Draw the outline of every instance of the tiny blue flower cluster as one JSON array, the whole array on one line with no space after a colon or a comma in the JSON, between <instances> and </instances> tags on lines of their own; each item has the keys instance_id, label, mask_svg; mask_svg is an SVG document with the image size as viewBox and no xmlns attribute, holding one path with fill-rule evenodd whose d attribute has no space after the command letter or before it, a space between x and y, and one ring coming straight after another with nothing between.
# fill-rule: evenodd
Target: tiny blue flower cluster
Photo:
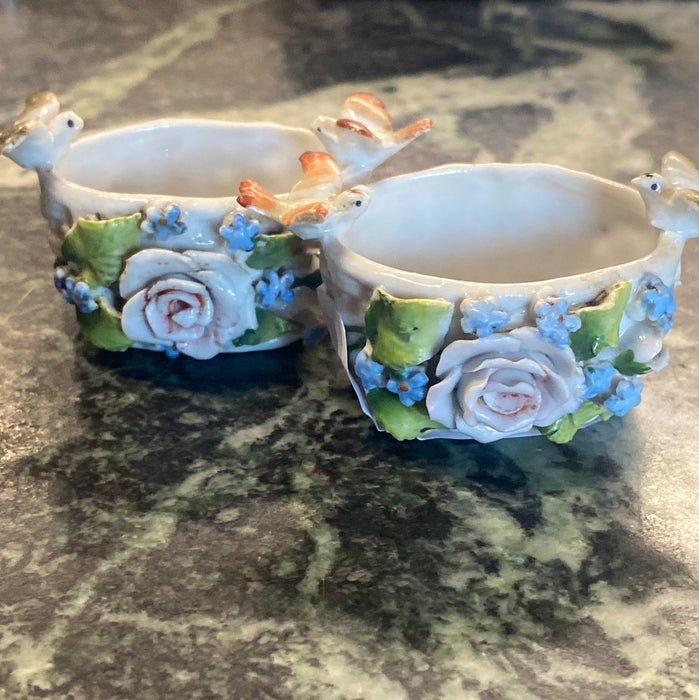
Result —
<instances>
[{"instance_id":1,"label":"tiny blue flower cluster","mask_svg":"<svg viewBox=\"0 0 699 700\"><path fill-rule=\"evenodd\" d=\"M630 409L639 405L641 401L641 393L643 389L643 383L638 379L623 379L618 382L614 392L603 404L606 409L616 416L624 416Z\"/></svg>"},{"instance_id":2,"label":"tiny blue flower cluster","mask_svg":"<svg viewBox=\"0 0 699 700\"><path fill-rule=\"evenodd\" d=\"M406 370L400 373L391 373L385 387L391 392L397 394L402 404L406 406L410 406L424 398L425 394L425 386L428 382L428 378L423 368L415 367Z\"/></svg>"},{"instance_id":3,"label":"tiny blue flower cluster","mask_svg":"<svg viewBox=\"0 0 699 700\"><path fill-rule=\"evenodd\" d=\"M609 391L613 379L616 371L614 367L609 362L604 362L599 364L584 366L583 371L586 383L583 395L583 399L591 399Z\"/></svg>"},{"instance_id":4,"label":"tiny blue flower cluster","mask_svg":"<svg viewBox=\"0 0 699 700\"><path fill-rule=\"evenodd\" d=\"M384 366L372 360L366 352L360 351L355 360L355 372L360 380L365 391L368 392L376 388L381 388L386 386L385 370Z\"/></svg>"},{"instance_id":5,"label":"tiny blue flower cluster","mask_svg":"<svg viewBox=\"0 0 699 700\"><path fill-rule=\"evenodd\" d=\"M509 321L509 317L507 313L497 308L494 302L489 299L481 299L477 300L465 300L460 307L463 314L462 325L463 330L467 333L472 333L480 338L490 336L496 330L506 325Z\"/></svg>"},{"instance_id":6,"label":"tiny blue flower cluster","mask_svg":"<svg viewBox=\"0 0 699 700\"><path fill-rule=\"evenodd\" d=\"M384 388L397 395L401 403L405 406L411 406L425 397L428 376L422 367L410 367L400 371L392 370L372 360L363 349L357 355L354 365L355 372L360 381L365 392L378 388Z\"/></svg>"},{"instance_id":7,"label":"tiny blue flower cluster","mask_svg":"<svg viewBox=\"0 0 699 700\"><path fill-rule=\"evenodd\" d=\"M568 301L559 298L551 301L538 301L534 308L537 326L541 335L555 345L564 346L570 342L569 334L581 328L581 321L578 315L573 313L568 313Z\"/></svg>"},{"instance_id":8,"label":"tiny blue flower cluster","mask_svg":"<svg viewBox=\"0 0 699 700\"><path fill-rule=\"evenodd\" d=\"M249 220L241 213L236 213L229 219L227 218L219 229L219 233L227 242L227 248L231 251L242 250L248 252L252 250L254 246L254 237L259 233L259 225L257 221Z\"/></svg>"},{"instance_id":9,"label":"tiny blue flower cluster","mask_svg":"<svg viewBox=\"0 0 699 700\"><path fill-rule=\"evenodd\" d=\"M279 299L284 302L289 302L294 298L294 293L291 287L295 278L291 272L286 272L281 275L277 272L273 270L268 270L264 274L262 279L257 282L256 289L259 296L259 304L264 308L269 308Z\"/></svg>"},{"instance_id":10,"label":"tiny blue flower cluster","mask_svg":"<svg viewBox=\"0 0 699 700\"><path fill-rule=\"evenodd\" d=\"M676 304L673 289L664 284L657 276L649 276L646 280L646 288L640 295L641 302L648 315L649 319L659 324L665 333L669 332L674 323L674 314L676 310Z\"/></svg>"},{"instance_id":11,"label":"tiny blue flower cluster","mask_svg":"<svg viewBox=\"0 0 699 700\"><path fill-rule=\"evenodd\" d=\"M54 284L65 300L69 303L73 304L83 313L90 313L98 309L98 305L93 297L90 289L86 282L76 280L65 267L57 267L54 272Z\"/></svg>"},{"instance_id":12,"label":"tiny blue flower cluster","mask_svg":"<svg viewBox=\"0 0 699 700\"><path fill-rule=\"evenodd\" d=\"M187 226L182 219L182 213L180 208L177 204L171 203L162 208L154 207L149 207L145 213L145 217L140 226L142 231L147 234L155 237L156 241L162 242L167 240L169 237L183 234L186 230Z\"/></svg>"}]
</instances>

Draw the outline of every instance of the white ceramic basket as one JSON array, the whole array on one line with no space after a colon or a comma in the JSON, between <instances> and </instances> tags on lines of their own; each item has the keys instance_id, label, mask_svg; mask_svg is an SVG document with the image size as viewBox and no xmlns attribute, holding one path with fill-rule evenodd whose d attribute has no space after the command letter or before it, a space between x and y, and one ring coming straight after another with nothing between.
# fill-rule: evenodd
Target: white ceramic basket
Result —
<instances>
[{"instance_id":1,"label":"white ceramic basket","mask_svg":"<svg viewBox=\"0 0 699 700\"><path fill-rule=\"evenodd\" d=\"M303 242L274 222L247 219L236 201L238 182L246 175L265 179L274 189L285 193L299 177L298 154L321 145L312 132L268 123L241 124L209 120L157 120L99 132L73 141L83 123L73 112L61 112L54 94L38 93L29 97L24 111L2 136L3 154L39 174L42 210L49 222L56 261L55 284L66 300L75 304L82 336L97 346L114 351L136 347L207 359L223 351L232 353L275 348L296 340L316 327L319 321L315 291L318 281L316 247Z\"/></svg>"},{"instance_id":2,"label":"white ceramic basket","mask_svg":"<svg viewBox=\"0 0 699 700\"><path fill-rule=\"evenodd\" d=\"M641 176L632 188L590 175L548 165L450 165L395 177L356 190L362 214L319 229L292 225L299 235L321 240L321 302L336 349L364 410L381 429L400 439L457 438L488 442L502 438L543 434L557 442L568 442L580 427L624 413L640 402L641 374L661 369L668 360L662 339L674 323L674 290L679 280L680 258L686 238L699 234L699 215L686 188L672 183L670 170L679 163L691 177L699 177L679 154L667 155L663 174ZM661 231L649 223L648 214L654 222L662 220L669 228Z\"/></svg>"},{"instance_id":3,"label":"white ceramic basket","mask_svg":"<svg viewBox=\"0 0 699 700\"><path fill-rule=\"evenodd\" d=\"M318 117L311 132L266 124L234 124L197 120L158 121L107 131L72 143L83 122L73 112L61 112L52 93L30 95L23 112L0 139L3 154L39 173L43 207L57 243L56 287L76 307L82 334L99 346L113 350L140 347L205 359L219 353L278 347L308 332L315 325L316 246L320 246L320 301L335 346L363 408L377 426L399 439L457 438L483 441L540 434L562 444L587 424L623 415L640 402L643 374L663 368L669 358L663 339L673 324L681 254L687 238L699 236L699 172L685 157L670 151L662 161L661 171L634 179L635 188L550 165L448 165L367 184L375 167L433 126L426 118L396 130L382 101L364 92L348 96L339 118Z\"/></svg>"}]
</instances>

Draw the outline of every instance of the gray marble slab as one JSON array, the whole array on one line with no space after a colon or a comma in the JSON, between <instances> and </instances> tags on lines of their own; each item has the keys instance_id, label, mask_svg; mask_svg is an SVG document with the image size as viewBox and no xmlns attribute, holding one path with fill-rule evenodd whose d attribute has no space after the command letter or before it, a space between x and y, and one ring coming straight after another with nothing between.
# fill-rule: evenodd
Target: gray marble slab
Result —
<instances>
[{"instance_id":1,"label":"gray marble slab","mask_svg":"<svg viewBox=\"0 0 699 700\"><path fill-rule=\"evenodd\" d=\"M329 343L201 362L132 350L122 354L93 350L78 339L74 314L52 287L50 252L34 179L6 160L0 173L0 698L289 698L666 699L699 697L699 459L698 444L699 244L687 245L668 369L646 380L643 403L628 416L589 428L563 447L536 437L484 445L468 442L400 443L376 431L361 412ZM450 161L547 161L621 180L656 167L663 152L675 147L699 162L699 4L680 2L401 2L274 0L140 2L5 0L0 11L0 118L8 124L28 91L51 88L94 129L149 117L193 115L231 119L267 119L303 127L319 112L333 114L348 92L367 89L387 100L398 122L431 115L435 130L382 168L381 175Z\"/></svg>"}]
</instances>

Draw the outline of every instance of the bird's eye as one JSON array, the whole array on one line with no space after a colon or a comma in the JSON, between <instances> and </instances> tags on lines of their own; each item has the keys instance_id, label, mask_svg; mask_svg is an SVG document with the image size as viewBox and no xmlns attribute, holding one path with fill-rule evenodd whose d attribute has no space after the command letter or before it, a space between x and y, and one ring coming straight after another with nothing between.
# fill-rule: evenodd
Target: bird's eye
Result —
<instances>
[{"instance_id":1,"label":"bird's eye","mask_svg":"<svg viewBox=\"0 0 699 700\"><path fill-rule=\"evenodd\" d=\"M69 128L73 128L75 124L74 125L74 120L68 118L67 125Z\"/></svg>"},{"instance_id":2,"label":"bird's eye","mask_svg":"<svg viewBox=\"0 0 699 700\"><path fill-rule=\"evenodd\" d=\"M361 207L362 206L362 202L361 200L357 200L355 203L356 208L357 207Z\"/></svg>"},{"instance_id":3,"label":"bird's eye","mask_svg":"<svg viewBox=\"0 0 699 700\"><path fill-rule=\"evenodd\" d=\"M655 182L651 184L650 189L653 191L657 191L660 189L660 185L656 182Z\"/></svg>"}]
</instances>

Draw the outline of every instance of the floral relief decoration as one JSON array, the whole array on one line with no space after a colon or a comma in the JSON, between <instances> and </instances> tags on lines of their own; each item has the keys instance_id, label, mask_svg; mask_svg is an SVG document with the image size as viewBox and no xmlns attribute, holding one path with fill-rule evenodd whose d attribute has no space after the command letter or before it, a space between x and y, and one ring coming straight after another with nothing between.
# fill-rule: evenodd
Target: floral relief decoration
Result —
<instances>
[{"instance_id":1,"label":"floral relief decoration","mask_svg":"<svg viewBox=\"0 0 699 700\"><path fill-rule=\"evenodd\" d=\"M493 297L467 298L458 305L458 325L453 322L454 304L442 299L397 299L381 289L376 289L366 310L364 336L349 349L349 365L355 389L377 425L399 439L442 437L474 439L485 443L506 437L542 434L557 443L566 443L587 423L623 415L641 402L642 374L662 368L668 359L662 339L672 326L675 308L674 289L655 276L647 275L634 285L629 281L618 282L587 303L572 305L563 297L534 298L523 321L515 324Z\"/></svg>"},{"instance_id":2,"label":"floral relief decoration","mask_svg":"<svg viewBox=\"0 0 699 700\"><path fill-rule=\"evenodd\" d=\"M171 249L178 237L187 230L186 215L176 203L150 207L143 212L108 219L80 218L66 234L54 271L54 283L64 299L75 306L81 333L86 340L101 348L116 351L137 347L163 351L169 358L182 354L198 359L208 359L219 353L240 351L301 334L305 329L289 311L298 290L303 287L313 289L319 282L313 273L296 278L295 259L304 253L303 243L290 232L261 233L259 223L236 211L225 216L217 232L221 243L213 250Z\"/></svg>"}]
</instances>

